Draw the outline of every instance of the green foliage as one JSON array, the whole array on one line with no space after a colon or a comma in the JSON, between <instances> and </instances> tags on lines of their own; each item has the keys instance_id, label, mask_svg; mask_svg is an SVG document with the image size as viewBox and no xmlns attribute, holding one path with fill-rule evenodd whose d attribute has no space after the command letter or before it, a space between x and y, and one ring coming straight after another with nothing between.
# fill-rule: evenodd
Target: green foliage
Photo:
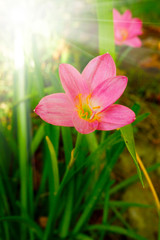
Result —
<instances>
[{"instance_id":1,"label":"green foliage","mask_svg":"<svg viewBox=\"0 0 160 240\"><path fill-rule=\"evenodd\" d=\"M120 155L124 149L124 143L119 130L109 135L99 144L95 135L96 144L94 149L84 148L85 141L90 141L89 136L79 135L73 152L72 136L68 128L62 128L63 143L65 147L65 162L62 164L56 160L60 154L55 141L52 142L47 136L47 147L49 151L45 158L45 163L42 174L40 187L35 196L29 195L30 203L30 210L32 207L32 214L28 212L28 216L17 216L18 211L14 212L10 210L10 206L7 199L8 193L8 189L4 189L2 181L0 185L1 193L5 202L2 202L3 211L0 220L3 225L2 235L7 237L11 222L14 223L15 229L19 226L25 227L26 234L32 236L33 239L41 239L46 240L51 238L74 239L92 239L92 235L86 235L84 231L94 232L94 230L101 231L101 240L105 236L106 232L110 232L125 235L135 239L145 239L134 232L125 222L122 215L118 212L118 208L127 208L131 206L142 207L151 207L148 205L112 201L110 196L138 179L138 175L129 179L112 188L113 182L110 175ZM94 213L98 202L103 210L103 220L102 225L96 225L90 226L89 221ZM37 149L37 147L45 137L44 129L42 124L34 137L32 144L32 149ZM43 211L46 216L48 215L47 226L43 231L36 222L37 216L41 216L38 208L43 205ZM112 225L108 225L108 212L112 212L115 216L124 226L124 228ZM95 175L97 160L103 168L99 173ZM34 190L30 187L33 183L29 181L28 190L30 193ZM57 137L57 129L53 129L52 134ZM96 175L96 180L95 185L91 184ZM14 239L14 234L11 230L10 236ZM150 170L154 170L160 165L156 165ZM40 135L40 140L36 137ZM71 166L69 163L73 161ZM35 197L35 205L33 202ZM57 150L55 153L55 146ZM61 177L59 179L59 173Z\"/></svg>"}]
</instances>

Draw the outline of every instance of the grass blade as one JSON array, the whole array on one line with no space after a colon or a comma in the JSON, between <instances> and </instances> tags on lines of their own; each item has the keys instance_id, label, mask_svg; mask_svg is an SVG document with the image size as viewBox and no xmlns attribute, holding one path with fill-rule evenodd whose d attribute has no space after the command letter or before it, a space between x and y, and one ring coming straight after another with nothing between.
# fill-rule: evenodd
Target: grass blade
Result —
<instances>
[{"instance_id":1,"label":"grass blade","mask_svg":"<svg viewBox=\"0 0 160 240\"><path fill-rule=\"evenodd\" d=\"M38 239L41 239L43 234L43 232L39 226L38 224L37 224L29 218L25 217L24 219L24 217L16 216L10 216L6 217L0 217L0 222L6 221L8 222L12 221L10 222L17 222L21 224L25 224L30 230L31 228L31 231L35 232L36 236L37 234Z\"/></svg>"},{"instance_id":2,"label":"grass blade","mask_svg":"<svg viewBox=\"0 0 160 240\"><path fill-rule=\"evenodd\" d=\"M41 124L41 125L38 130L37 130L35 135L32 141L31 146L31 151L32 155L35 153L39 145L43 139L45 134L44 128L44 124Z\"/></svg>"},{"instance_id":3,"label":"grass blade","mask_svg":"<svg viewBox=\"0 0 160 240\"><path fill-rule=\"evenodd\" d=\"M52 143L51 142L48 136L46 136L46 139L50 153L51 159L51 163L53 175L54 187L54 194L56 194L58 190L59 186L59 176L58 163L56 155L55 150Z\"/></svg>"},{"instance_id":4,"label":"grass blade","mask_svg":"<svg viewBox=\"0 0 160 240\"><path fill-rule=\"evenodd\" d=\"M138 174L139 177L143 187L144 187L144 185L142 177L141 171L139 167L139 165L137 161L135 146L133 132L133 128L131 124L125 126L121 128L120 129L120 130L124 139L126 146L131 155L134 162L136 166Z\"/></svg>"},{"instance_id":5,"label":"grass blade","mask_svg":"<svg viewBox=\"0 0 160 240\"><path fill-rule=\"evenodd\" d=\"M28 204L27 200L28 196L28 191L27 187L28 179L28 158L29 160L28 151L29 153L28 144L28 136L27 132L28 128L27 123L27 107L26 102L20 101L26 97L26 81L25 77L24 60L23 37L22 30L18 29L15 33L15 56L21 56L21 59L18 59L17 59L19 63L21 60L21 64L18 64L15 58L15 77L16 77L14 82L16 91L15 89L16 101L20 103L17 106L17 127L18 149L19 149L18 153L20 169L20 189L21 211L21 216L24 217L26 216L28 209ZM25 229L22 225L21 239L26 239L26 236Z\"/></svg>"},{"instance_id":6,"label":"grass blade","mask_svg":"<svg viewBox=\"0 0 160 240\"><path fill-rule=\"evenodd\" d=\"M60 232L60 236L61 238L65 238L67 236L69 228L72 215L73 202L74 192L74 179L72 179L72 180L68 186L67 187L67 193L66 200L65 198L66 203L62 220L61 221ZM73 148L72 139L71 133L69 128L62 127L62 134L63 142L65 153L65 157L67 165L68 165L71 157L71 152Z\"/></svg>"},{"instance_id":7,"label":"grass blade","mask_svg":"<svg viewBox=\"0 0 160 240\"><path fill-rule=\"evenodd\" d=\"M132 176L125 180L113 187L112 188L110 191L110 194L114 194L118 191L123 190L121 189L125 188L130 185L139 180L139 178L138 174L136 174ZM150 172L156 170L159 166L160 168L160 163L157 163L155 164L150 167L146 168L147 172Z\"/></svg>"},{"instance_id":8,"label":"grass blade","mask_svg":"<svg viewBox=\"0 0 160 240\"><path fill-rule=\"evenodd\" d=\"M90 226L86 229L89 230L93 230L91 231L95 230L102 231L102 230L113 233L118 234L119 234L129 237L133 239L140 240L147 240L147 239L137 234L130 230L127 230L121 227L113 225L94 225Z\"/></svg>"}]
</instances>

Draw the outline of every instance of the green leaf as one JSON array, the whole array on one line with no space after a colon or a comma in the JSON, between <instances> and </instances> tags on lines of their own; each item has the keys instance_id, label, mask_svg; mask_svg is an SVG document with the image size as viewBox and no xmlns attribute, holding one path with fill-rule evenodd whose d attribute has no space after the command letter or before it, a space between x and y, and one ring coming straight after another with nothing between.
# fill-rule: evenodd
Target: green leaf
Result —
<instances>
[{"instance_id":1,"label":"green leaf","mask_svg":"<svg viewBox=\"0 0 160 240\"><path fill-rule=\"evenodd\" d=\"M73 206L74 194L74 178L67 187L67 195L65 199L66 203L65 204L65 208L63 213L63 217L61 221L60 228L60 236L61 238L65 238L68 235L70 224L72 217ZM62 134L63 142L65 153L65 157L67 165L68 165L71 157L71 152L73 148L72 138L70 129L65 127L62 127Z\"/></svg>"},{"instance_id":2,"label":"green leaf","mask_svg":"<svg viewBox=\"0 0 160 240\"><path fill-rule=\"evenodd\" d=\"M111 207L126 208L131 207L148 208L152 208L153 207L152 205L144 204L133 202L118 201L110 201L109 204L110 208Z\"/></svg>"},{"instance_id":3,"label":"green leaf","mask_svg":"<svg viewBox=\"0 0 160 240\"><path fill-rule=\"evenodd\" d=\"M38 239L41 239L43 234L43 232L39 226L39 225L34 222L34 221L27 217L25 218L26 217L16 216L9 216L5 217L1 217L0 219L0 223L2 221L5 221L18 222L18 223L27 225L31 230L31 231L35 232L36 236L37 234Z\"/></svg>"},{"instance_id":4,"label":"green leaf","mask_svg":"<svg viewBox=\"0 0 160 240\"><path fill-rule=\"evenodd\" d=\"M125 236L130 237L132 239L143 240L147 240L147 239L139 235L133 231L128 229L125 229L121 227L114 225L106 225L100 224L102 225L92 225L87 228L87 230L97 230L101 231L103 230L109 232L111 232L117 234L121 234Z\"/></svg>"},{"instance_id":5,"label":"green leaf","mask_svg":"<svg viewBox=\"0 0 160 240\"><path fill-rule=\"evenodd\" d=\"M138 181L138 175L136 174L132 176L127 179L126 179L115 186L110 190L110 194L114 194L118 192L119 191L120 191L125 188L126 188L130 185ZM147 170L147 172L151 172L154 171L160 167L160 163L157 163L155 164L145 170Z\"/></svg>"},{"instance_id":6,"label":"green leaf","mask_svg":"<svg viewBox=\"0 0 160 240\"><path fill-rule=\"evenodd\" d=\"M14 154L15 158L17 158L18 149L17 144L12 134L11 135L11 130L10 132L7 128L3 127L3 126L0 122L0 134L2 134L2 135L8 144L9 147L13 154Z\"/></svg>"},{"instance_id":7,"label":"green leaf","mask_svg":"<svg viewBox=\"0 0 160 240\"><path fill-rule=\"evenodd\" d=\"M76 234L82 230L82 228L86 223L89 219L99 198L104 188L107 184L109 181L109 177L110 171L109 173L109 168L104 168L93 190L91 193L83 211L82 214L78 220L75 227L73 231L74 234Z\"/></svg>"},{"instance_id":8,"label":"green leaf","mask_svg":"<svg viewBox=\"0 0 160 240\"><path fill-rule=\"evenodd\" d=\"M76 240L92 240L94 239L86 235L82 234L78 234L76 237Z\"/></svg>"},{"instance_id":9,"label":"green leaf","mask_svg":"<svg viewBox=\"0 0 160 240\"><path fill-rule=\"evenodd\" d=\"M125 126L121 128L120 129L121 133L125 142L127 148L130 153L137 168L138 175L141 182L144 187L144 185L142 177L141 171L138 164L136 156L135 143L134 141L133 128L131 124Z\"/></svg>"},{"instance_id":10,"label":"green leaf","mask_svg":"<svg viewBox=\"0 0 160 240\"><path fill-rule=\"evenodd\" d=\"M71 152L73 148L72 138L71 133L71 129L67 127L61 127L62 135L63 142L64 154L65 152L66 165L68 165L71 157Z\"/></svg>"},{"instance_id":11,"label":"green leaf","mask_svg":"<svg viewBox=\"0 0 160 240\"><path fill-rule=\"evenodd\" d=\"M132 125L134 126L135 125L142 121L150 115L150 113L145 113L143 114L138 116L135 121L134 121Z\"/></svg>"},{"instance_id":12,"label":"green leaf","mask_svg":"<svg viewBox=\"0 0 160 240\"><path fill-rule=\"evenodd\" d=\"M109 183L110 185L110 173L112 169L114 166L114 164L118 158L122 148L121 144L119 147L112 157L110 164L106 165L102 171L95 185L93 190L86 200L85 206L83 211L73 231L74 234L76 234L80 231L82 230L83 226L85 226L94 210L96 204L104 188L106 188Z\"/></svg>"},{"instance_id":13,"label":"green leaf","mask_svg":"<svg viewBox=\"0 0 160 240\"><path fill-rule=\"evenodd\" d=\"M132 110L135 112L136 116L139 114L141 106L140 108L140 104L136 103L132 106Z\"/></svg>"},{"instance_id":14,"label":"green leaf","mask_svg":"<svg viewBox=\"0 0 160 240\"><path fill-rule=\"evenodd\" d=\"M116 131L106 139L99 145L97 149L88 156L85 161L78 165L76 170L74 171L70 171L70 174L66 174L65 181L64 180L64 185L70 180L71 180L73 176L79 173L84 167L88 167L91 163L92 161L96 161L93 159L97 159L100 158L103 153L107 149L111 148L112 146L116 144L124 142L120 134L120 131Z\"/></svg>"},{"instance_id":15,"label":"green leaf","mask_svg":"<svg viewBox=\"0 0 160 240\"><path fill-rule=\"evenodd\" d=\"M48 136L46 136L46 139L50 153L51 159L51 163L53 175L54 183L54 194L56 194L58 190L59 186L59 176L58 163L54 147Z\"/></svg>"},{"instance_id":16,"label":"green leaf","mask_svg":"<svg viewBox=\"0 0 160 240\"><path fill-rule=\"evenodd\" d=\"M37 130L35 135L32 141L31 146L31 150L32 156L34 154L38 147L44 137L45 132L44 129L44 124L41 124L38 130Z\"/></svg>"}]
</instances>

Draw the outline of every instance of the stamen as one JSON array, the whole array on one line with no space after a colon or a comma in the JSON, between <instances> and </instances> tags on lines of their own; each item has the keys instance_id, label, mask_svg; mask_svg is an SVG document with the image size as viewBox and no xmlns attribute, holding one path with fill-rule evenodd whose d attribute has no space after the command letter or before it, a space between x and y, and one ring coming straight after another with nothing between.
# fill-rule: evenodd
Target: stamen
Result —
<instances>
[{"instance_id":1,"label":"stamen","mask_svg":"<svg viewBox=\"0 0 160 240\"><path fill-rule=\"evenodd\" d=\"M85 113L86 116L85 116L87 120L88 115L88 112Z\"/></svg>"},{"instance_id":2,"label":"stamen","mask_svg":"<svg viewBox=\"0 0 160 240\"><path fill-rule=\"evenodd\" d=\"M99 109L100 107L101 106L98 106L94 107L91 108L95 109Z\"/></svg>"},{"instance_id":3,"label":"stamen","mask_svg":"<svg viewBox=\"0 0 160 240\"><path fill-rule=\"evenodd\" d=\"M94 117L96 115L94 114L96 113L93 113L90 118L91 121Z\"/></svg>"},{"instance_id":4,"label":"stamen","mask_svg":"<svg viewBox=\"0 0 160 240\"><path fill-rule=\"evenodd\" d=\"M128 35L128 31L125 29L121 29L120 33L121 31L122 41L125 41L127 39Z\"/></svg>"},{"instance_id":5,"label":"stamen","mask_svg":"<svg viewBox=\"0 0 160 240\"><path fill-rule=\"evenodd\" d=\"M89 94L86 99L87 106L88 104L89 106L89 99L91 98L91 94Z\"/></svg>"},{"instance_id":6,"label":"stamen","mask_svg":"<svg viewBox=\"0 0 160 240\"><path fill-rule=\"evenodd\" d=\"M82 118L84 116L86 116L86 113L88 115L87 111L85 114L83 109L83 113L81 114Z\"/></svg>"},{"instance_id":7,"label":"stamen","mask_svg":"<svg viewBox=\"0 0 160 240\"><path fill-rule=\"evenodd\" d=\"M82 108L82 99L81 98L82 94L79 94L78 96L80 105Z\"/></svg>"},{"instance_id":8,"label":"stamen","mask_svg":"<svg viewBox=\"0 0 160 240\"><path fill-rule=\"evenodd\" d=\"M92 103L93 104L90 100L91 98L91 94L90 94L85 98L83 97L82 99L82 94L80 94L82 93L78 94L76 98L77 98L78 102L77 106L75 107L78 109L76 109L79 115L79 117L87 121L92 122L96 120L100 121L100 117L98 115L100 112L97 113L96 110L101 108L99 107L101 106L98 106L92 107Z\"/></svg>"}]
</instances>

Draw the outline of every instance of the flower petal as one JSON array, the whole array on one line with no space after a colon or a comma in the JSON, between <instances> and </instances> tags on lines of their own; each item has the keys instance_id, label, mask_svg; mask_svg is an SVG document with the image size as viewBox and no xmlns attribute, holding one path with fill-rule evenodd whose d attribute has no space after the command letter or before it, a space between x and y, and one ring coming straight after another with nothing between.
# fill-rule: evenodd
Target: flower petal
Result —
<instances>
[{"instance_id":1,"label":"flower petal","mask_svg":"<svg viewBox=\"0 0 160 240\"><path fill-rule=\"evenodd\" d=\"M113 16L114 20L118 21L119 20L123 17L122 16L114 7L113 12Z\"/></svg>"},{"instance_id":2,"label":"flower petal","mask_svg":"<svg viewBox=\"0 0 160 240\"><path fill-rule=\"evenodd\" d=\"M115 104L111 106L110 106L107 110L103 112L101 118L101 122L99 122L98 129L99 130L111 130L122 127L131 123L135 120L135 113L130 109L122 105Z\"/></svg>"},{"instance_id":3,"label":"flower petal","mask_svg":"<svg viewBox=\"0 0 160 240\"><path fill-rule=\"evenodd\" d=\"M129 33L128 38L136 37L137 35L141 35L142 33L142 21L141 20L137 18L133 18L129 27L129 32L128 30Z\"/></svg>"},{"instance_id":4,"label":"flower petal","mask_svg":"<svg viewBox=\"0 0 160 240\"><path fill-rule=\"evenodd\" d=\"M132 47L141 47L142 46L142 42L141 41L138 37L133 37L135 38L127 39L128 40L124 41L124 44Z\"/></svg>"},{"instance_id":5,"label":"flower petal","mask_svg":"<svg viewBox=\"0 0 160 240\"><path fill-rule=\"evenodd\" d=\"M92 94L92 98L96 100L98 100L97 101L101 107L101 109L105 110L106 108L112 104L121 96L125 89L127 85L127 81L128 81L127 77L123 76L119 76L112 78L108 79L97 86L94 90Z\"/></svg>"},{"instance_id":6,"label":"flower petal","mask_svg":"<svg viewBox=\"0 0 160 240\"><path fill-rule=\"evenodd\" d=\"M96 130L98 126L98 121L96 120L92 122L87 121L83 119L82 119L79 117L77 112L76 111L73 115L73 123L77 131L83 134L88 134Z\"/></svg>"},{"instance_id":7,"label":"flower petal","mask_svg":"<svg viewBox=\"0 0 160 240\"><path fill-rule=\"evenodd\" d=\"M122 27L127 30L129 30L130 25L132 20L132 14L130 10L126 10L122 16L121 23L121 27Z\"/></svg>"},{"instance_id":8,"label":"flower petal","mask_svg":"<svg viewBox=\"0 0 160 240\"><path fill-rule=\"evenodd\" d=\"M73 103L78 95L78 94L82 93L81 94L85 95L89 94L89 90L87 84L84 80L81 75L74 67L69 64L61 64L59 68L59 71L61 82L66 93Z\"/></svg>"},{"instance_id":9,"label":"flower petal","mask_svg":"<svg viewBox=\"0 0 160 240\"><path fill-rule=\"evenodd\" d=\"M83 78L87 81L91 91L98 85L106 79L109 78L116 76L116 67L114 62L110 54L106 53L106 54L99 56L98 56L90 61L85 68L82 73Z\"/></svg>"},{"instance_id":10,"label":"flower petal","mask_svg":"<svg viewBox=\"0 0 160 240\"><path fill-rule=\"evenodd\" d=\"M117 29L117 31L119 30L120 32L120 29L128 29L130 24L131 18L131 14L130 10L126 10L126 12L125 13L121 15L115 8L113 11L114 28L115 32Z\"/></svg>"},{"instance_id":11,"label":"flower petal","mask_svg":"<svg viewBox=\"0 0 160 240\"><path fill-rule=\"evenodd\" d=\"M55 93L57 94L52 94L42 98L38 105L37 105L35 109L35 113L40 116L43 120L51 124L59 126L73 126L72 117L74 110L74 109L66 94L62 93Z\"/></svg>"},{"instance_id":12,"label":"flower petal","mask_svg":"<svg viewBox=\"0 0 160 240\"><path fill-rule=\"evenodd\" d=\"M132 14L130 10L126 10L122 16L123 20L127 20L130 21L132 17Z\"/></svg>"}]
</instances>

